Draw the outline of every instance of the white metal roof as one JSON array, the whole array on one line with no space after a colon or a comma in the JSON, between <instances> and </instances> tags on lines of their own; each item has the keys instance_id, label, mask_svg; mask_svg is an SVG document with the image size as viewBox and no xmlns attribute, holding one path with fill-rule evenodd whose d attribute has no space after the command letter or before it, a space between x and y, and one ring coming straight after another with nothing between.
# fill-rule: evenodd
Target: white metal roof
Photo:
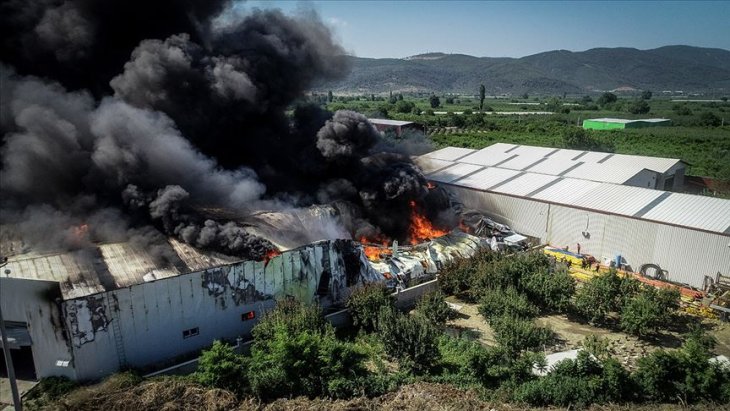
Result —
<instances>
[{"instance_id":1,"label":"white metal roof","mask_svg":"<svg viewBox=\"0 0 730 411\"><path fill-rule=\"evenodd\" d=\"M564 178L556 183L539 191L531 196L531 198L558 203L571 204L576 200L597 187L601 186L602 183L591 181L567 178Z\"/></svg>"},{"instance_id":2,"label":"white metal roof","mask_svg":"<svg viewBox=\"0 0 730 411\"><path fill-rule=\"evenodd\" d=\"M485 166L493 166L509 159L516 156L516 155L509 153L501 152L494 150L483 149L459 159L460 162L467 163L475 164Z\"/></svg>"},{"instance_id":3,"label":"white metal roof","mask_svg":"<svg viewBox=\"0 0 730 411\"><path fill-rule=\"evenodd\" d=\"M423 156L415 159L417 165L427 174L435 171L455 164L453 161L440 160Z\"/></svg>"},{"instance_id":4,"label":"white metal roof","mask_svg":"<svg viewBox=\"0 0 730 411\"><path fill-rule=\"evenodd\" d=\"M530 173L526 173L497 187L495 191L513 195L524 196L560 178L559 177L542 174Z\"/></svg>"},{"instance_id":5,"label":"white metal roof","mask_svg":"<svg viewBox=\"0 0 730 411\"><path fill-rule=\"evenodd\" d=\"M531 166L525 169L525 171L553 175L560 175L575 166L579 164L579 162L561 158L553 158L552 156L546 158L542 161L535 163Z\"/></svg>"},{"instance_id":6,"label":"white metal roof","mask_svg":"<svg viewBox=\"0 0 730 411\"><path fill-rule=\"evenodd\" d=\"M619 154L613 154L601 163L608 166L621 167L636 167L638 166L662 173L666 172L681 162L681 160L677 159L655 157L638 156ZM640 157L640 160L636 158Z\"/></svg>"},{"instance_id":7,"label":"white metal roof","mask_svg":"<svg viewBox=\"0 0 730 411\"><path fill-rule=\"evenodd\" d=\"M429 158L441 160L453 161L457 159L465 156L476 151L472 149L454 147L447 147L425 154L424 156Z\"/></svg>"},{"instance_id":8,"label":"white metal roof","mask_svg":"<svg viewBox=\"0 0 730 411\"><path fill-rule=\"evenodd\" d=\"M652 173L638 165L634 165L625 167L609 166L605 164L597 163L583 163L564 173L563 176L567 177L618 184L622 184L638 174L644 172Z\"/></svg>"},{"instance_id":9,"label":"white metal roof","mask_svg":"<svg viewBox=\"0 0 730 411\"><path fill-rule=\"evenodd\" d=\"M629 216L633 216L645 207L653 200L663 194L663 191L620 185L603 183L579 198L577 198L568 204L602 211Z\"/></svg>"},{"instance_id":10,"label":"white metal roof","mask_svg":"<svg viewBox=\"0 0 730 411\"><path fill-rule=\"evenodd\" d=\"M653 220L665 222L678 225L695 227L717 232L723 232L730 235L730 200L701 196L677 193L673 193L666 198L643 215L643 218Z\"/></svg>"},{"instance_id":11,"label":"white metal roof","mask_svg":"<svg viewBox=\"0 0 730 411\"><path fill-rule=\"evenodd\" d=\"M607 118L598 118L596 119L586 119L585 121L609 122L612 123L620 123L625 124L635 122L658 122L671 121L668 119L661 118L639 119L629 119Z\"/></svg>"},{"instance_id":12,"label":"white metal roof","mask_svg":"<svg viewBox=\"0 0 730 411\"><path fill-rule=\"evenodd\" d=\"M374 118L376 119L367 119L373 124L377 124L395 126L402 126L411 124L415 124L412 122L406 121L402 121L387 119L380 119Z\"/></svg>"},{"instance_id":13,"label":"white metal roof","mask_svg":"<svg viewBox=\"0 0 730 411\"><path fill-rule=\"evenodd\" d=\"M444 169L439 170L429 175L429 179L440 182L445 183L449 183L461 178L468 174L473 172L482 168L481 166L469 164L457 163L453 165Z\"/></svg>"},{"instance_id":14,"label":"white metal roof","mask_svg":"<svg viewBox=\"0 0 730 411\"><path fill-rule=\"evenodd\" d=\"M483 190L486 190L500 183L521 173L518 171L492 167L477 172L471 175L462 178L458 180L457 185L467 187Z\"/></svg>"}]
</instances>

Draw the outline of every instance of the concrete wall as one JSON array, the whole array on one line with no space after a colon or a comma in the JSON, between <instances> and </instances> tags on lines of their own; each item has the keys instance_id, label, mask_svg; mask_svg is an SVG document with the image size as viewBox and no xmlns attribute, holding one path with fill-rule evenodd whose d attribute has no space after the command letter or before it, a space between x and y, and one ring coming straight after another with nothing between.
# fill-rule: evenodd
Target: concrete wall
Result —
<instances>
[{"instance_id":1,"label":"concrete wall","mask_svg":"<svg viewBox=\"0 0 730 411\"><path fill-rule=\"evenodd\" d=\"M604 213L579 209L458 187L443 185L455 194L467 207L476 209L495 218L499 222L508 224L515 230L538 238L543 242L560 247L569 246L571 250L575 250L577 243L581 243L581 251L598 257L613 257L618 254L636 271L644 263L653 263L668 271L668 279L698 287L702 287L705 274L713 276L718 272L730 275L730 237L701 231Z\"/></svg>"},{"instance_id":2,"label":"concrete wall","mask_svg":"<svg viewBox=\"0 0 730 411\"><path fill-rule=\"evenodd\" d=\"M5 322L26 322L32 345L33 359L37 377L60 376L75 378L75 372L70 363L68 367L58 367L56 361L72 360L70 344L65 337L58 306L56 299L61 297L59 283L50 281L9 278L0 278L0 301Z\"/></svg>"}]
</instances>

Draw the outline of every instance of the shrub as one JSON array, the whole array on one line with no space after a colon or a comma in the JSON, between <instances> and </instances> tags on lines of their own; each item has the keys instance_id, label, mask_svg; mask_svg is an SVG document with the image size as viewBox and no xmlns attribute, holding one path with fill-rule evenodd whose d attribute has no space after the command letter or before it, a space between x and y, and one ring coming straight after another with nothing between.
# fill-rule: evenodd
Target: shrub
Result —
<instances>
[{"instance_id":1,"label":"shrub","mask_svg":"<svg viewBox=\"0 0 730 411\"><path fill-rule=\"evenodd\" d=\"M679 297L679 291L675 289L664 289L658 290L653 287L643 287L639 293L626 302L626 304L622 307L620 324L623 330L632 334L643 336L651 332L655 332L663 325L669 324L672 314L678 305Z\"/></svg>"},{"instance_id":2,"label":"shrub","mask_svg":"<svg viewBox=\"0 0 730 411\"><path fill-rule=\"evenodd\" d=\"M600 363L595 360L585 351L581 351L575 360L564 360L555 365L552 371L545 377L525 383L516 390L515 396L517 400L540 406L552 405L565 406L575 405L580 407L595 403L616 402L625 400L631 396L631 386L629 382L629 374L619 363L611 359Z\"/></svg>"},{"instance_id":3,"label":"shrub","mask_svg":"<svg viewBox=\"0 0 730 411\"><path fill-rule=\"evenodd\" d=\"M541 347L550 344L554 339L554 333L548 328L536 326L532 321L519 318L508 314L497 317L493 317L488 321L494 332L495 340L507 350L512 356L523 351Z\"/></svg>"},{"instance_id":4,"label":"shrub","mask_svg":"<svg viewBox=\"0 0 730 411\"><path fill-rule=\"evenodd\" d=\"M591 322L598 323L604 322L610 312L618 312L624 304L624 300L633 297L639 290L639 281L627 277L623 279L617 275L615 270L612 270L607 273L593 278L582 286L576 293L575 303L575 307L578 312Z\"/></svg>"},{"instance_id":5,"label":"shrub","mask_svg":"<svg viewBox=\"0 0 730 411\"><path fill-rule=\"evenodd\" d=\"M520 293L514 287L509 287L505 289L488 289L480 301L479 311L486 319L503 316L509 314L515 317L522 318L533 318L538 314L538 310L536 306L531 303L525 295Z\"/></svg>"},{"instance_id":6,"label":"shrub","mask_svg":"<svg viewBox=\"0 0 730 411\"><path fill-rule=\"evenodd\" d=\"M386 307L390 309L394 309L394 301L390 291L382 283L371 283L354 289L348 299L346 305L350 312L354 326L369 332L374 331L378 329L378 319L382 308Z\"/></svg>"},{"instance_id":7,"label":"shrub","mask_svg":"<svg viewBox=\"0 0 730 411\"><path fill-rule=\"evenodd\" d=\"M650 111L650 107L648 103L644 99L640 99L632 102L627 106L627 111L633 114L645 114Z\"/></svg>"},{"instance_id":8,"label":"shrub","mask_svg":"<svg viewBox=\"0 0 730 411\"><path fill-rule=\"evenodd\" d=\"M438 283L440 288L445 294L466 297L465 294L471 287L471 282L476 271L475 262L467 259L457 258L448 263L438 274Z\"/></svg>"},{"instance_id":9,"label":"shrub","mask_svg":"<svg viewBox=\"0 0 730 411\"><path fill-rule=\"evenodd\" d=\"M224 389L238 394L242 393L247 385L247 366L245 357L234 352L233 347L220 341L216 340L210 348L203 351L200 357L197 370L193 375L193 379L202 385Z\"/></svg>"},{"instance_id":10,"label":"shrub","mask_svg":"<svg viewBox=\"0 0 730 411\"><path fill-rule=\"evenodd\" d=\"M387 354L391 357L398 360L401 366L413 373L418 374L428 371L435 365L439 358L438 339L440 332L437 327L421 315L407 315L385 308L381 310L379 323L382 340Z\"/></svg>"},{"instance_id":11,"label":"shrub","mask_svg":"<svg viewBox=\"0 0 730 411\"><path fill-rule=\"evenodd\" d=\"M308 330L292 334L281 328L277 329L273 337L268 340L258 341L253 345L248 375L253 393L263 399L303 395L310 397L324 396L343 398L361 394L362 390L356 382L365 377L367 372L363 364L366 355L354 344L337 340L332 327L328 326L324 331Z\"/></svg>"},{"instance_id":12,"label":"shrub","mask_svg":"<svg viewBox=\"0 0 730 411\"><path fill-rule=\"evenodd\" d=\"M441 292L437 291L426 294L419 299L415 311L426 318L433 323L439 325L444 325L448 319L450 319L453 315L453 310L448 305L445 300L445 296Z\"/></svg>"},{"instance_id":13,"label":"shrub","mask_svg":"<svg viewBox=\"0 0 730 411\"><path fill-rule=\"evenodd\" d=\"M260 341L269 339L273 337L277 329L282 329L291 334L295 334L302 331L314 330L323 331L326 324L319 307L312 305L305 305L295 300L282 300L277 302L277 304L275 308L264 315L260 321L256 324L252 330L252 335L254 339Z\"/></svg>"},{"instance_id":14,"label":"shrub","mask_svg":"<svg viewBox=\"0 0 730 411\"><path fill-rule=\"evenodd\" d=\"M708 362L711 355L709 350L713 343L712 339L708 339L701 331L696 330L688 335L680 350L672 351L658 350L645 357L639 359L636 372L632 376L635 383L640 389L640 394L643 400L668 402L679 400L686 403L701 401L710 401L727 402L730 398L730 370L716 363Z\"/></svg>"},{"instance_id":15,"label":"shrub","mask_svg":"<svg viewBox=\"0 0 730 411\"><path fill-rule=\"evenodd\" d=\"M521 280L521 285L531 300L536 302L541 306L548 309L564 312L570 307L572 298L575 292L575 281L566 270L550 270L546 268L540 268Z\"/></svg>"}]
</instances>

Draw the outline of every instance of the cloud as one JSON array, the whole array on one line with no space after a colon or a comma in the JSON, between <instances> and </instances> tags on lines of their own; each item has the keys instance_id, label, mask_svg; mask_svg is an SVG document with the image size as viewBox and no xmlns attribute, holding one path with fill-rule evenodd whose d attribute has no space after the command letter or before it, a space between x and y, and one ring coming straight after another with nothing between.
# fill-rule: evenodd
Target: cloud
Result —
<instances>
[{"instance_id":1,"label":"cloud","mask_svg":"<svg viewBox=\"0 0 730 411\"><path fill-rule=\"evenodd\" d=\"M340 18L336 17L330 17L326 19L327 23L334 27L346 27L349 25L348 22Z\"/></svg>"}]
</instances>

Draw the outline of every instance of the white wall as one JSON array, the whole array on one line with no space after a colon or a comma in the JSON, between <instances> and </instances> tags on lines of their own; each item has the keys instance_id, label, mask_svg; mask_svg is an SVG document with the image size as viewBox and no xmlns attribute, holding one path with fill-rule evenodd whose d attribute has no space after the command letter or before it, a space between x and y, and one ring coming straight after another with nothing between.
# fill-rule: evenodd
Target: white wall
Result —
<instances>
[{"instance_id":1,"label":"white wall","mask_svg":"<svg viewBox=\"0 0 730 411\"><path fill-rule=\"evenodd\" d=\"M539 238L543 242L560 247L568 246L571 251L576 251L577 242L581 244L581 251L598 257L614 257L619 253L634 270L638 270L642 264L653 263L668 271L668 279L701 288L705 275L714 276L718 271L726 275L730 274L730 237L696 230L569 207L452 186L444 185L468 207L476 209L494 217L497 221L508 224L516 231Z\"/></svg>"},{"instance_id":2,"label":"white wall","mask_svg":"<svg viewBox=\"0 0 730 411\"><path fill-rule=\"evenodd\" d=\"M649 170L643 169L633 177L623 183L623 185L654 189L663 189L657 186L657 182L659 177L659 173Z\"/></svg>"},{"instance_id":3,"label":"white wall","mask_svg":"<svg viewBox=\"0 0 730 411\"><path fill-rule=\"evenodd\" d=\"M75 374L72 363L67 367L56 367L56 360L72 360L71 351L62 329L58 306L54 298L62 296L57 282L49 281L8 278L0 278L0 301L5 322L13 321L27 323L32 345L33 359L37 377L60 376L74 378Z\"/></svg>"},{"instance_id":4,"label":"white wall","mask_svg":"<svg viewBox=\"0 0 730 411\"><path fill-rule=\"evenodd\" d=\"M173 360L177 357L195 352L210 345L215 339L231 339L249 334L253 326L263 313L273 307L276 299L291 297L307 303L319 302L326 306L334 300L344 301L348 285L342 249L338 249L337 242L321 242L282 254L268 263L247 261L194 273L177 276L64 302L67 323L71 330L78 380L96 379L117 371L123 365L140 368ZM322 272L332 273L326 296L321 299L316 294ZM183 339L183 330L198 327L199 335ZM241 315L255 310L256 320L243 321ZM373 274L363 270L360 277ZM351 278L350 281L361 282L362 278Z\"/></svg>"}]
</instances>

